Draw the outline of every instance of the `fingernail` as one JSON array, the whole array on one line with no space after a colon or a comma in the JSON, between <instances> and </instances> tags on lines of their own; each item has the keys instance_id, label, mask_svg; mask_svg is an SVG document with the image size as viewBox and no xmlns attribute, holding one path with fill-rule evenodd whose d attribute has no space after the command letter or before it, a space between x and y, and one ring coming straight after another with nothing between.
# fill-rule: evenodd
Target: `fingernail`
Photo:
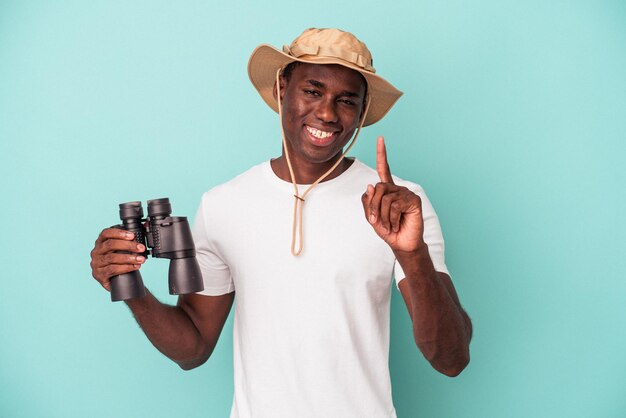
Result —
<instances>
[{"instance_id":1,"label":"fingernail","mask_svg":"<svg viewBox=\"0 0 626 418\"><path fill-rule=\"evenodd\" d=\"M140 251L144 251L145 249L144 245L140 244L137 245L137 250Z\"/></svg>"},{"instance_id":2,"label":"fingernail","mask_svg":"<svg viewBox=\"0 0 626 418\"><path fill-rule=\"evenodd\" d=\"M144 261L144 257L140 256L137 256L136 259L136 261L143 263Z\"/></svg>"},{"instance_id":3,"label":"fingernail","mask_svg":"<svg viewBox=\"0 0 626 418\"><path fill-rule=\"evenodd\" d=\"M135 237L134 233L130 232L126 232L126 234L125 234L127 238L133 238Z\"/></svg>"},{"instance_id":4,"label":"fingernail","mask_svg":"<svg viewBox=\"0 0 626 418\"><path fill-rule=\"evenodd\" d=\"M371 222L372 224L376 222L376 216L373 214L372 213L369 217L370 224Z\"/></svg>"}]
</instances>

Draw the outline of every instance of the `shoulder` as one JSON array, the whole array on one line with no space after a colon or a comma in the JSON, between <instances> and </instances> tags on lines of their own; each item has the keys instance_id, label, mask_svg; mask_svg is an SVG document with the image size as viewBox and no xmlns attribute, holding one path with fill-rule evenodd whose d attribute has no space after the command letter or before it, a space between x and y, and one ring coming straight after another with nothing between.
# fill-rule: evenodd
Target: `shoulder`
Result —
<instances>
[{"instance_id":1,"label":"shoulder","mask_svg":"<svg viewBox=\"0 0 626 418\"><path fill-rule=\"evenodd\" d=\"M202 201L220 198L225 198L230 195L243 194L248 190L257 188L266 178L266 172L269 165L269 161L265 161L252 167L228 181L224 183L214 186L203 194Z\"/></svg>"}]
</instances>

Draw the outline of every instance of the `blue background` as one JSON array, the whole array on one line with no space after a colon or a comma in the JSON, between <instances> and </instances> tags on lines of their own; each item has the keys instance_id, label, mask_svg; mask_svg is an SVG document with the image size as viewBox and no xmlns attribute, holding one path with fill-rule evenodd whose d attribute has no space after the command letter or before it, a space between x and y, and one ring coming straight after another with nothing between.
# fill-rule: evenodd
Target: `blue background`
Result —
<instances>
[{"instance_id":1,"label":"blue background","mask_svg":"<svg viewBox=\"0 0 626 418\"><path fill-rule=\"evenodd\" d=\"M423 184L438 212L447 242L447 262L463 303L475 323L471 365L455 380L433 372L412 342L409 319L398 293L394 291L390 363L398 417L626 417L625 215L626 97L626 3L622 1L327 1L220 2L182 1L4 1L0 2L0 256L3 264L0 297L0 417L227 417L232 398L232 324L230 319L213 358L201 368L185 373L150 346L123 304L114 304L90 275L89 253L101 228L117 222L117 203L170 196L175 214L194 216L201 193L281 151L277 117L262 102L246 77L248 54L260 43L282 46L310 26L343 28L357 34L372 50L378 72L406 93L383 122L364 130L352 154L370 164L375 161L375 136L386 135L392 173ZM163 301L176 301L166 292L166 260L150 260L142 271L148 285Z\"/></svg>"}]
</instances>

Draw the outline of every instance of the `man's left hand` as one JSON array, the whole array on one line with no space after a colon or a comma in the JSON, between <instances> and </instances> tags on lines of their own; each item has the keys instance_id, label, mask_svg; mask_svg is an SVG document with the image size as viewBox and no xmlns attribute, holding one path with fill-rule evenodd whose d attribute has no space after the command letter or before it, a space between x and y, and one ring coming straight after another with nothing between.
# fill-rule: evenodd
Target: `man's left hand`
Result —
<instances>
[{"instance_id":1,"label":"man's left hand","mask_svg":"<svg viewBox=\"0 0 626 418\"><path fill-rule=\"evenodd\" d=\"M394 184L387 160L386 151L383 137L379 137L377 143L377 156L376 167L380 180L375 186L369 184L366 191L362 196L362 202L366 218L380 237L395 251L410 252L418 249L424 245L423 238L423 223L421 198L407 188Z\"/></svg>"}]
</instances>

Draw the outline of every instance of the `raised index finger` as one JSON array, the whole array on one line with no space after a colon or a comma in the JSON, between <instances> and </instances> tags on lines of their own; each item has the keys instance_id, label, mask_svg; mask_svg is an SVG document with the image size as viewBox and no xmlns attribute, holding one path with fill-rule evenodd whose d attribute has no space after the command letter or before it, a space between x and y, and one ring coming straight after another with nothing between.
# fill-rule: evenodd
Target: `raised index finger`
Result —
<instances>
[{"instance_id":1,"label":"raised index finger","mask_svg":"<svg viewBox=\"0 0 626 418\"><path fill-rule=\"evenodd\" d=\"M380 136L377 141L377 151L376 168L381 182L394 184L390 170L387 160L386 149L384 141L384 137Z\"/></svg>"}]
</instances>

